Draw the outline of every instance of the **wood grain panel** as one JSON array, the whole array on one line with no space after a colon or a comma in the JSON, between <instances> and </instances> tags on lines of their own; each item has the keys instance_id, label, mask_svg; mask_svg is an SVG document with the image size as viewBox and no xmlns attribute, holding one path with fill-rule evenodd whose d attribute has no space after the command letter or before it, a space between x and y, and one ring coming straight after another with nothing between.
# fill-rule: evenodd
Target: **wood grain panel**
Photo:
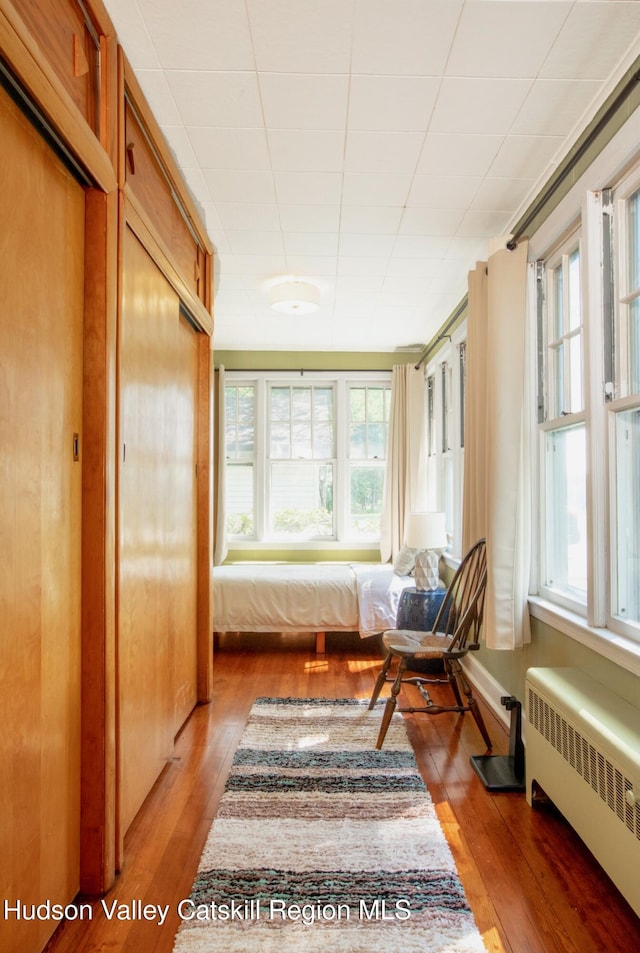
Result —
<instances>
[{"instance_id":1,"label":"wood grain panel","mask_svg":"<svg viewBox=\"0 0 640 953\"><path fill-rule=\"evenodd\" d=\"M99 100L100 80L100 49L90 33L83 9L75 0L13 0L14 5L37 41L44 57L48 60L86 121L96 134L100 136L99 122L100 118ZM96 35L95 25L91 24Z\"/></svg>"},{"instance_id":2,"label":"wood grain panel","mask_svg":"<svg viewBox=\"0 0 640 953\"><path fill-rule=\"evenodd\" d=\"M82 443L82 345L84 245L84 193L5 94L0 89L0 137L4 148L0 169L0 447L0 724L0 774L3 796L0 814L0 896L28 903L69 903L79 886L80 818L80 577L81 461L73 462L74 433ZM40 950L56 924L50 920L20 921L9 919L0 924L2 953L24 953Z\"/></svg>"},{"instance_id":3,"label":"wood grain panel","mask_svg":"<svg viewBox=\"0 0 640 953\"><path fill-rule=\"evenodd\" d=\"M126 182L137 197L153 225L176 261L180 275L197 298L203 302L206 298L206 284L205 253L198 245L176 201L169 179L159 160L159 155L140 122L129 100L125 101L124 139L125 156L124 171Z\"/></svg>"},{"instance_id":4,"label":"wood grain panel","mask_svg":"<svg viewBox=\"0 0 640 953\"><path fill-rule=\"evenodd\" d=\"M197 702L197 607L198 555L197 442L198 382L198 335L181 315L176 330L176 371L175 394L177 417L175 473L173 504L174 527L175 594L172 600L173 628L174 733L178 731Z\"/></svg>"},{"instance_id":5,"label":"wood grain panel","mask_svg":"<svg viewBox=\"0 0 640 953\"><path fill-rule=\"evenodd\" d=\"M119 565L118 652L120 829L124 833L171 753L173 734L173 685L171 673L171 639L168 592L173 586L172 534L173 516L171 509L176 427L174 380L175 340L179 309L178 297L129 229L125 232L122 271L123 296L120 323L120 377L119 386L121 429L119 496Z\"/></svg>"}]
</instances>

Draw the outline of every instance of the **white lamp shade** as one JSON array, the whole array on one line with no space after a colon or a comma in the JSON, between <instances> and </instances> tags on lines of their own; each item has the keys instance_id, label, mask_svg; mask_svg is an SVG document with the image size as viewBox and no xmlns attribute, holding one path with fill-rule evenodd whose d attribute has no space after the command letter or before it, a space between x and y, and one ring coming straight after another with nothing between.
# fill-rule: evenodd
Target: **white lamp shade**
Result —
<instances>
[{"instance_id":1,"label":"white lamp shade","mask_svg":"<svg viewBox=\"0 0 640 953\"><path fill-rule=\"evenodd\" d=\"M314 285L301 281L290 281L281 283L273 286L270 291L270 304L273 309L288 314L305 314L314 312L319 309L320 290Z\"/></svg>"},{"instance_id":2,"label":"white lamp shade","mask_svg":"<svg viewBox=\"0 0 640 953\"><path fill-rule=\"evenodd\" d=\"M405 545L411 548L427 550L447 548L447 538L445 528L445 514L438 512L413 512L408 514L405 525Z\"/></svg>"}]
</instances>

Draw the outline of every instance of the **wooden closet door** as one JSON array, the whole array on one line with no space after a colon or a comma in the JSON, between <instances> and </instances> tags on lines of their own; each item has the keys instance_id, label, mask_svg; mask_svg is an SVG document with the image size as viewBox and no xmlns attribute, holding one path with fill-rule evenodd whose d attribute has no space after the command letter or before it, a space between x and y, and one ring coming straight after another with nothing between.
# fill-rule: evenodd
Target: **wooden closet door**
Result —
<instances>
[{"instance_id":1,"label":"wooden closet door","mask_svg":"<svg viewBox=\"0 0 640 953\"><path fill-rule=\"evenodd\" d=\"M3 795L0 816L0 896L30 905L50 902L66 904L74 898L79 885L80 776L80 605L82 360L84 261L84 192L5 93L0 88L0 264L0 726L0 783ZM39 951L56 925L52 920L17 921L12 918L0 922L0 947L5 953Z\"/></svg>"},{"instance_id":2,"label":"wooden closet door","mask_svg":"<svg viewBox=\"0 0 640 953\"><path fill-rule=\"evenodd\" d=\"M197 702L197 579L198 575L197 474L196 470L197 448L198 366L198 334L182 315L177 328L176 351L176 407L177 411L176 472L173 509L176 568L176 590L173 602L173 647L174 651L173 680L174 712L173 729L175 735Z\"/></svg>"},{"instance_id":3,"label":"wooden closet door","mask_svg":"<svg viewBox=\"0 0 640 953\"><path fill-rule=\"evenodd\" d=\"M177 294L129 228L125 231L123 261L123 291L120 339L120 410L122 442L119 484L119 544L118 653L120 831L124 834L173 750L174 734L196 701L196 569L195 418L197 371L194 334L181 317Z\"/></svg>"}]
</instances>

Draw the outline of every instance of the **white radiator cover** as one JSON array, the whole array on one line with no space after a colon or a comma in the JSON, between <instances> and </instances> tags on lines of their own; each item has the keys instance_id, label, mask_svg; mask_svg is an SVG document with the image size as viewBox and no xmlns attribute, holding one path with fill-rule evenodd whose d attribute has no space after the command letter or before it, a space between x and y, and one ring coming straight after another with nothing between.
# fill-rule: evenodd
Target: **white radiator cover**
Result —
<instances>
[{"instance_id":1,"label":"white radiator cover","mask_svg":"<svg viewBox=\"0 0 640 953\"><path fill-rule=\"evenodd\" d=\"M526 677L526 797L531 805L535 784L539 786L568 820L637 914L640 915L640 710L576 668L530 668Z\"/></svg>"}]
</instances>

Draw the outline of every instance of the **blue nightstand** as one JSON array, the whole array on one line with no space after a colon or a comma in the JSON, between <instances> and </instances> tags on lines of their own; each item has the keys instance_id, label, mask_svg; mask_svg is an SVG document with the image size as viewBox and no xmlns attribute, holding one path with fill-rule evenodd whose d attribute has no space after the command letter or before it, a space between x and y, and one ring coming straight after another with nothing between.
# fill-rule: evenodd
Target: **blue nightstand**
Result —
<instances>
[{"instance_id":1,"label":"blue nightstand","mask_svg":"<svg viewBox=\"0 0 640 953\"><path fill-rule=\"evenodd\" d=\"M400 597L396 621L396 629L430 632L447 591L444 587L433 590L424 590L411 587L404 589ZM415 660L410 670L428 673L441 673L444 669L441 659L432 660Z\"/></svg>"}]
</instances>

